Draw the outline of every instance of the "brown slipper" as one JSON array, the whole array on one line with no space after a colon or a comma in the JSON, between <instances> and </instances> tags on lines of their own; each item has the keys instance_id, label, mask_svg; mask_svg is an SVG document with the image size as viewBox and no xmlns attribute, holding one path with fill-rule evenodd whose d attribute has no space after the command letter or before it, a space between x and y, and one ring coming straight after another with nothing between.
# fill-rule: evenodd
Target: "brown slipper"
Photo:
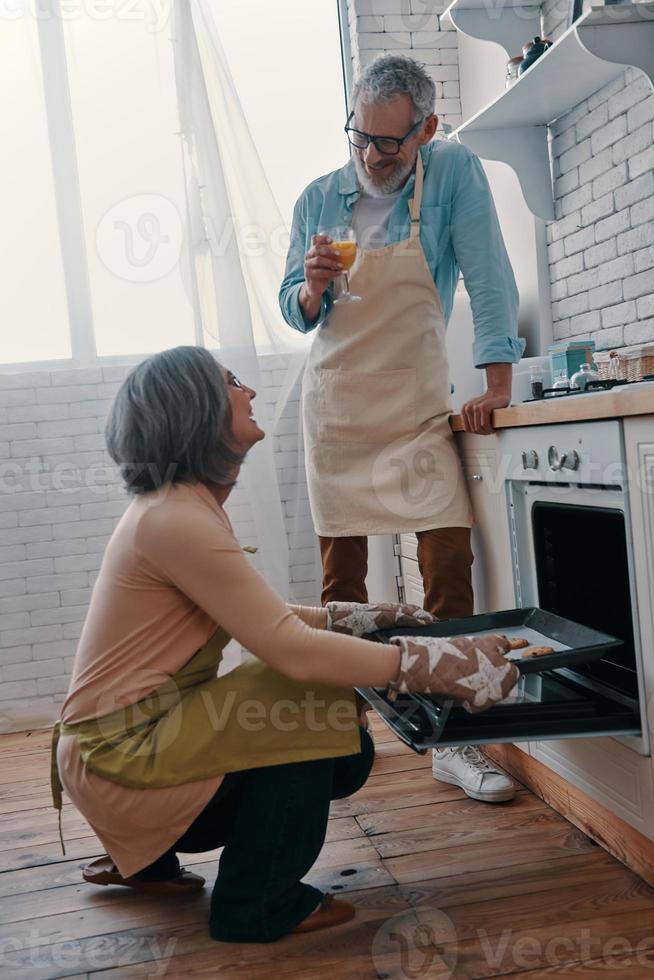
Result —
<instances>
[{"instance_id":1,"label":"brown slipper","mask_svg":"<svg viewBox=\"0 0 654 980\"><path fill-rule=\"evenodd\" d=\"M354 918L356 909L352 904L337 899L332 895L325 895L317 909L292 930L293 933L303 933L315 931L344 923Z\"/></svg>"},{"instance_id":2,"label":"brown slipper","mask_svg":"<svg viewBox=\"0 0 654 980\"><path fill-rule=\"evenodd\" d=\"M183 895L199 892L204 887L205 879L182 868L176 877L168 880L160 881L142 881L134 876L126 878L122 877L114 863L108 855L104 855L84 868L82 874L85 881L98 885L118 885L132 888L142 892L154 894Z\"/></svg>"}]
</instances>

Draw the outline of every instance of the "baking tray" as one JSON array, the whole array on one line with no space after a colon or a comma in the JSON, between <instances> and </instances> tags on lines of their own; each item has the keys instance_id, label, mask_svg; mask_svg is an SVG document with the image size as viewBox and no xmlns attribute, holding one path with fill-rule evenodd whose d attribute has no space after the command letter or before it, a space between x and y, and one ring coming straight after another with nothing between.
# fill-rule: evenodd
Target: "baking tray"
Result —
<instances>
[{"instance_id":1,"label":"baking tray","mask_svg":"<svg viewBox=\"0 0 654 980\"><path fill-rule=\"evenodd\" d=\"M529 607L482 614L460 619L443 620L428 626L382 630L368 636L372 640L388 643L391 637L401 635L442 637L463 635L470 636L489 633L501 633L509 637L524 637L531 645L552 646L554 653L532 658L522 658L522 650L511 651L507 657L516 663L522 676L560 667L572 667L601 658L607 649L623 645L623 641L613 636L580 624L536 607Z\"/></svg>"}]
</instances>

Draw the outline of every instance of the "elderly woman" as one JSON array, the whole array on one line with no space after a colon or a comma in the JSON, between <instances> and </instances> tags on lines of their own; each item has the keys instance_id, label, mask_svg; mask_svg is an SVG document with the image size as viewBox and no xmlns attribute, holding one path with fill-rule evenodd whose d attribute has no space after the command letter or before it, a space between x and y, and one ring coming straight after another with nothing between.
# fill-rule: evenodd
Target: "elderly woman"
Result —
<instances>
[{"instance_id":1,"label":"elderly woman","mask_svg":"<svg viewBox=\"0 0 654 980\"><path fill-rule=\"evenodd\" d=\"M108 544L78 648L71 683L55 733L53 777L55 805L61 806L59 781L109 853L84 869L87 882L118 884L152 892L184 895L202 887L205 880L180 868L176 852L201 852L224 846L211 899L210 934L215 940L271 942L289 933L321 928L351 919L355 909L302 881L324 843L330 800L348 796L364 784L375 754L369 734L356 723L355 686L394 687L401 690L447 691L479 710L514 685L516 670L501 657L502 642L493 642L483 683L465 642L444 651L437 640L402 637L385 646L360 637L382 627L424 627L433 617L413 606L330 603L326 609L288 606L255 571L236 540L224 506L248 449L265 436L252 415L253 392L201 348L181 347L150 357L130 373L115 400L106 429L109 449L133 498ZM222 650L233 637L255 656L229 673L216 676Z\"/></svg>"}]
</instances>

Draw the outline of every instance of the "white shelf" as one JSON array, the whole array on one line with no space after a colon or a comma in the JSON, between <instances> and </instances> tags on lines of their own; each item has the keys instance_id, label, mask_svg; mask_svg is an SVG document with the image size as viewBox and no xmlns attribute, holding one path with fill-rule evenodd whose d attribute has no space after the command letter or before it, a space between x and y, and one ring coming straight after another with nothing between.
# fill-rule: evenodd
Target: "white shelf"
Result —
<instances>
[{"instance_id":1,"label":"white shelf","mask_svg":"<svg viewBox=\"0 0 654 980\"><path fill-rule=\"evenodd\" d=\"M454 0L442 15L448 17L458 31L481 40L496 42L504 48L508 57L520 55L524 43L541 32L541 0L489 0L485 3L480 0Z\"/></svg>"},{"instance_id":2,"label":"white shelf","mask_svg":"<svg viewBox=\"0 0 654 980\"><path fill-rule=\"evenodd\" d=\"M515 170L528 205L533 213L546 220L554 219L552 186L547 135L547 126L623 72L630 65L647 73L651 84L654 77L654 1L593 8L564 33L545 54L540 57L516 83L451 134L483 158L505 162ZM529 35L539 34L540 8L523 0L503 0L497 8L482 0L455 0L446 12L457 29L471 36L501 44L509 54L516 51L514 38L520 33L520 46Z\"/></svg>"}]
</instances>

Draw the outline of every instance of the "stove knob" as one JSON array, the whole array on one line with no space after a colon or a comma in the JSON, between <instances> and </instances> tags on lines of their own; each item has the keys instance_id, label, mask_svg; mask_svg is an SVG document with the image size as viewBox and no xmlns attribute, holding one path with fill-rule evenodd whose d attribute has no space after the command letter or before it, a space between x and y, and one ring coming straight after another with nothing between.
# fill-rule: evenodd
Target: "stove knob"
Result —
<instances>
[{"instance_id":1,"label":"stove knob","mask_svg":"<svg viewBox=\"0 0 654 980\"><path fill-rule=\"evenodd\" d=\"M560 471L564 468L569 469L574 471L578 468L580 460L579 456L575 449L567 452L559 453L556 447L552 445L548 450L548 461L551 471L556 472Z\"/></svg>"},{"instance_id":2,"label":"stove knob","mask_svg":"<svg viewBox=\"0 0 654 980\"><path fill-rule=\"evenodd\" d=\"M538 469L539 459L537 452L534 450L522 451L522 464L524 470L531 469Z\"/></svg>"},{"instance_id":3,"label":"stove knob","mask_svg":"<svg viewBox=\"0 0 654 980\"><path fill-rule=\"evenodd\" d=\"M561 470L566 459L565 453L560 455L557 448L553 445L551 445L548 450L548 461L551 471L556 472Z\"/></svg>"},{"instance_id":4,"label":"stove knob","mask_svg":"<svg viewBox=\"0 0 654 980\"><path fill-rule=\"evenodd\" d=\"M580 461L580 457L576 450L571 450L564 454L563 455L563 466L566 468L574 471L578 469Z\"/></svg>"}]
</instances>

